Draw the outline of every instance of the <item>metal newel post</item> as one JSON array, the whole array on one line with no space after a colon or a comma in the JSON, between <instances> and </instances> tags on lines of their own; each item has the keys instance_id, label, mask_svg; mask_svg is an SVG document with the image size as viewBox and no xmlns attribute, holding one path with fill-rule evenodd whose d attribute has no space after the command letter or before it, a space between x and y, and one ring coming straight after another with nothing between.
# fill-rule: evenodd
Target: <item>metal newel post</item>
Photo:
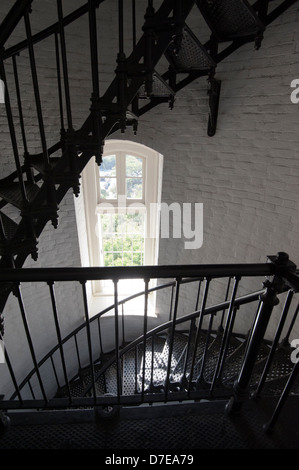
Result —
<instances>
[{"instance_id":1,"label":"metal newel post","mask_svg":"<svg viewBox=\"0 0 299 470\"><path fill-rule=\"evenodd\" d=\"M260 296L261 303L249 338L248 345L239 376L234 385L234 396L232 397L227 405L226 410L228 414L236 414L240 413L243 404L248 396L248 390L253 370L258 353L267 328L270 317L273 309L279 302L277 295L281 290L285 282L280 278L279 274L275 274L273 281L267 280L263 284L266 289L264 293ZM289 259L287 254L281 252L275 257L274 262L278 269L277 270L279 273L279 268L283 267L287 267L289 263ZM270 259L273 262L272 256Z\"/></svg>"}]
</instances>

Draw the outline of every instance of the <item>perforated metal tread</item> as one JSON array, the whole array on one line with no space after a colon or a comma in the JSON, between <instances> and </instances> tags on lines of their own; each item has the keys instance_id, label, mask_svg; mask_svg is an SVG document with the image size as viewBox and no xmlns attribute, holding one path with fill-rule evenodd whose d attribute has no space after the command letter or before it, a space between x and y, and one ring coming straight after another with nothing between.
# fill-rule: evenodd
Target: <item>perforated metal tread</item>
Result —
<instances>
[{"instance_id":1,"label":"perforated metal tread","mask_svg":"<svg viewBox=\"0 0 299 470\"><path fill-rule=\"evenodd\" d=\"M264 26L259 19L250 5L246 0L196 0L197 5L210 27L220 41L226 41L237 38L248 36L253 36L264 30Z\"/></svg>"},{"instance_id":2,"label":"perforated metal tread","mask_svg":"<svg viewBox=\"0 0 299 470\"><path fill-rule=\"evenodd\" d=\"M178 73L185 73L193 71L208 71L216 65L206 50L189 28L185 25L182 31L182 35L178 51L173 41L169 46L165 53L166 57L174 69Z\"/></svg>"},{"instance_id":3,"label":"perforated metal tread","mask_svg":"<svg viewBox=\"0 0 299 470\"><path fill-rule=\"evenodd\" d=\"M194 456L197 449L294 449L299 447L299 436L295 426L294 411L298 406L298 398L289 409L289 415L286 419L291 418L292 427L285 427L284 420L278 425L275 433L268 435L263 431L263 425L269 416L269 409L273 409L273 403L258 405L252 401L244 406L242 416L232 419L226 416L224 411L226 402L198 403L195 408L192 404L181 405L175 404L121 410L120 417L112 421L94 421L93 411L82 411L76 419L71 420L65 418L65 413L60 413L60 419L50 418L43 424L28 424L29 418L25 420L23 425L19 423L11 426L10 430L0 441L0 449L101 449L106 452L100 455L108 455L106 451L130 449L134 450L161 449L190 450Z\"/></svg>"}]
</instances>

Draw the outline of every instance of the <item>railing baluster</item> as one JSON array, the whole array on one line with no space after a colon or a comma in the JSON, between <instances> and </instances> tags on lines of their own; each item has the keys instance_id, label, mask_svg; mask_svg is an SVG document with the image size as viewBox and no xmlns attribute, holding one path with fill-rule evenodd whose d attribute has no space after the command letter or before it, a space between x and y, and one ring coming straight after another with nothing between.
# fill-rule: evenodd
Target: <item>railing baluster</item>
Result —
<instances>
[{"instance_id":1,"label":"railing baluster","mask_svg":"<svg viewBox=\"0 0 299 470\"><path fill-rule=\"evenodd\" d=\"M177 278L176 281L176 289L175 300L173 316L172 321L171 331L169 339L169 350L168 357L167 370L164 389L165 389L165 399L167 400L169 388L169 383L171 367L173 350L174 339L175 331L175 326L177 315L179 298L180 288L181 278Z\"/></svg>"},{"instance_id":2,"label":"railing baluster","mask_svg":"<svg viewBox=\"0 0 299 470\"><path fill-rule=\"evenodd\" d=\"M297 361L294 366L292 371L288 379L284 389L279 399L275 409L269 422L265 425L264 426L265 431L267 432L271 432L278 418L287 399L291 390L292 386L294 383L297 377L299 370L299 362Z\"/></svg>"},{"instance_id":3,"label":"railing baluster","mask_svg":"<svg viewBox=\"0 0 299 470\"><path fill-rule=\"evenodd\" d=\"M97 32L96 15L95 11L96 7L93 0L88 0L89 12L89 24L90 42L91 64L92 81L93 87L93 93L95 98L99 98L99 80L98 59L97 36Z\"/></svg>"},{"instance_id":4,"label":"railing baluster","mask_svg":"<svg viewBox=\"0 0 299 470\"><path fill-rule=\"evenodd\" d=\"M139 393L138 392L138 346L136 345L134 349L135 353L134 355L135 361L134 367L135 385L135 394Z\"/></svg>"},{"instance_id":5,"label":"railing baluster","mask_svg":"<svg viewBox=\"0 0 299 470\"><path fill-rule=\"evenodd\" d=\"M227 316L226 323L222 339L219 353L218 358L217 365L216 365L210 390L212 392L215 386L216 382L220 378L224 364L224 362L229 342L231 333L233 326L234 322L235 314L236 313L234 303L240 279L240 277L236 276L234 282L234 284L231 296L229 308Z\"/></svg>"},{"instance_id":6,"label":"railing baluster","mask_svg":"<svg viewBox=\"0 0 299 470\"><path fill-rule=\"evenodd\" d=\"M290 290L287 295L284 306L278 326L272 343L271 349L268 356L264 369L259 381L258 386L255 392L255 398L259 397L263 387L274 356L284 326L294 294L294 291Z\"/></svg>"},{"instance_id":7,"label":"railing baluster","mask_svg":"<svg viewBox=\"0 0 299 470\"><path fill-rule=\"evenodd\" d=\"M93 359L92 344L91 337L90 322L88 306L86 288L86 281L81 281L83 295L83 299L85 316L86 328L87 338L88 350L90 367L91 375L92 386L94 401L95 404L96 402L96 392L95 377Z\"/></svg>"},{"instance_id":8,"label":"railing baluster","mask_svg":"<svg viewBox=\"0 0 299 470\"><path fill-rule=\"evenodd\" d=\"M150 383L150 390L151 390L153 386L154 370L155 353L154 344L154 336L152 336L151 341L151 347L152 351L151 358L151 366Z\"/></svg>"},{"instance_id":9,"label":"railing baluster","mask_svg":"<svg viewBox=\"0 0 299 470\"><path fill-rule=\"evenodd\" d=\"M299 312L299 301L295 310L294 314L289 326L288 330L284 339L284 342L289 342L289 337L291 333L296 320Z\"/></svg>"},{"instance_id":10,"label":"railing baluster","mask_svg":"<svg viewBox=\"0 0 299 470\"><path fill-rule=\"evenodd\" d=\"M200 382L204 382L204 369L206 364L208 352L209 345L212 328L214 317L213 313L212 315L211 313L210 318L207 332L207 336L204 351L202 357L201 363L200 370L196 383L198 386Z\"/></svg>"},{"instance_id":11,"label":"railing baluster","mask_svg":"<svg viewBox=\"0 0 299 470\"><path fill-rule=\"evenodd\" d=\"M133 49L135 48L136 44L136 0L132 0L132 22L133 40Z\"/></svg>"},{"instance_id":12,"label":"railing baluster","mask_svg":"<svg viewBox=\"0 0 299 470\"><path fill-rule=\"evenodd\" d=\"M122 381L121 383L121 365L120 356L119 333L119 323L118 300L118 281L117 279L113 279L114 285L114 297L115 319L115 346L116 364L116 368L117 390L117 395L118 403L120 400L122 386L121 388Z\"/></svg>"},{"instance_id":13,"label":"railing baluster","mask_svg":"<svg viewBox=\"0 0 299 470\"><path fill-rule=\"evenodd\" d=\"M101 331L100 320L102 318L98 317L97 321L98 325L98 332L99 338L100 350L100 354L102 357L103 353L103 350L102 335Z\"/></svg>"},{"instance_id":14,"label":"railing baluster","mask_svg":"<svg viewBox=\"0 0 299 470\"><path fill-rule=\"evenodd\" d=\"M125 324L124 307L124 303L122 303L122 342L124 346L125 343Z\"/></svg>"},{"instance_id":15,"label":"railing baluster","mask_svg":"<svg viewBox=\"0 0 299 470\"><path fill-rule=\"evenodd\" d=\"M10 359L9 355L7 351L7 349L4 345L4 352L5 362L7 365L15 390L15 392L19 400L20 404L21 407L23 403L23 400L21 394L16 378ZM3 338L0 332L0 340L3 341Z\"/></svg>"},{"instance_id":16,"label":"railing baluster","mask_svg":"<svg viewBox=\"0 0 299 470\"><path fill-rule=\"evenodd\" d=\"M81 361L80 357L78 344L77 335L74 335L74 338L76 351L78 362L79 369L83 368L82 367L81 365Z\"/></svg>"},{"instance_id":17,"label":"railing baluster","mask_svg":"<svg viewBox=\"0 0 299 470\"><path fill-rule=\"evenodd\" d=\"M24 122L22 104L19 82L17 64L16 57L15 55L12 57L14 74L16 93L18 106L19 116L21 131L22 138L24 150L24 155L25 163L27 163L28 155L29 157L27 142ZM33 176L31 172L27 170L27 179L32 182L33 182Z\"/></svg>"},{"instance_id":18,"label":"railing baluster","mask_svg":"<svg viewBox=\"0 0 299 470\"><path fill-rule=\"evenodd\" d=\"M27 317L23 300L22 295L19 284L15 284L14 293L17 297L22 318L26 336L33 363L40 387L45 404L49 403L48 402L42 379L40 373L38 363L37 361L33 343Z\"/></svg>"},{"instance_id":19,"label":"railing baluster","mask_svg":"<svg viewBox=\"0 0 299 470\"><path fill-rule=\"evenodd\" d=\"M63 19L63 13L61 0L57 0L57 7L59 22L59 29L61 49L62 66L63 70L64 84L65 95L66 105L67 121L69 130L73 130L72 117L70 91L68 75L68 68L66 50L66 45L64 28Z\"/></svg>"},{"instance_id":20,"label":"railing baluster","mask_svg":"<svg viewBox=\"0 0 299 470\"><path fill-rule=\"evenodd\" d=\"M7 84L6 75L4 64L2 57L0 57L0 74L5 85L5 105L10 135L14 157L18 178L19 183L22 196L24 203L28 203L28 200L21 166L19 157L17 141L16 136L14 123L12 113L9 93Z\"/></svg>"},{"instance_id":21,"label":"railing baluster","mask_svg":"<svg viewBox=\"0 0 299 470\"><path fill-rule=\"evenodd\" d=\"M144 305L143 329L143 360L142 381L142 401L144 397L145 380L146 360L146 336L147 330L148 310L148 289L149 281L148 279L144 279L145 286Z\"/></svg>"},{"instance_id":22,"label":"railing baluster","mask_svg":"<svg viewBox=\"0 0 299 470\"><path fill-rule=\"evenodd\" d=\"M62 341L60 325L56 299L55 295L54 286L54 282L52 281L53 282L48 282L52 306L52 308L54 319L60 354L63 372L65 382L70 403L71 403L72 399L70 388L67 371L64 353Z\"/></svg>"},{"instance_id":23,"label":"railing baluster","mask_svg":"<svg viewBox=\"0 0 299 470\"><path fill-rule=\"evenodd\" d=\"M229 291L231 283L232 278L230 277L229 276L228 280L226 292L225 297L225 301L228 300ZM225 308L222 313L221 321L219 327L219 328L223 328L224 319L225 315Z\"/></svg>"},{"instance_id":24,"label":"railing baluster","mask_svg":"<svg viewBox=\"0 0 299 470\"><path fill-rule=\"evenodd\" d=\"M39 91L39 87L37 75L36 64L34 52L30 21L29 16L29 12L26 12L24 16L26 33L28 43L28 47L32 79L35 99L36 108L42 147L44 162L47 168L49 164L49 157L47 147L45 132L43 116L42 112L40 95Z\"/></svg>"},{"instance_id":25,"label":"railing baluster","mask_svg":"<svg viewBox=\"0 0 299 470\"><path fill-rule=\"evenodd\" d=\"M198 345L199 345L199 340L201 332L202 324L205 312L206 304L208 296L211 279L210 278L206 278L204 292L202 300L199 318L194 343L194 348L190 370L190 374L188 386L188 395L190 394L192 386L192 381L195 364Z\"/></svg>"},{"instance_id":26,"label":"railing baluster","mask_svg":"<svg viewBox=\"0 0 299 470\"><path fill-rule=\"evenodd\" d=\"M50 359L54 374L58 390L60 387L60 385L56 369L54 361L52 354L50 358Z\"/></svg>"},{"instance_id":27,"label":"railing baluster","mask_svg":"<svg viewBox=\"0 0 299 470\"><path fill-rule=\"evenodd\" d=\"M174 295L174 291L175 285L172 285L171 292L170 306L169 315L169 321L171 321L172 317L173 303Z\"/></svg>"},{"instance_id":28,"label":"railing baluster","mask_svg":"<svg viewBox=\"0 0 299 470\"><path fill-rule=\"evenodd\" d=\"M59 46L58 35L59 34L55 33L55 47L56 61L57 77L58 95L59 105L60 119L61 131L61 135L62 139L65 135L64 118L63 100L62 95L62 93L61 74L60 59Z\"/></svg>"}]
</instances>

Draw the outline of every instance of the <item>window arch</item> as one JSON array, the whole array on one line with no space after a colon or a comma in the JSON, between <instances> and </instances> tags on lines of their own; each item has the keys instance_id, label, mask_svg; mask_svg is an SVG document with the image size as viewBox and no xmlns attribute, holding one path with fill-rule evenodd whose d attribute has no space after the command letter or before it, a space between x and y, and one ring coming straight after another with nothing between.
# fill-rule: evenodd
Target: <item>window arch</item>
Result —
<instances>
[{"instance_id":1,"label":"window arch","mask_svg":"<svg viewBox=\"0 0 299 470\"><path fill-rule=\"evenodd\" d=\"M80 248L82 264L86 266L114 266L149 265L156 264L158 259L159 235L159 208L161 201L161 194L163 159L162 155L147 146L129 141L112 139L105 142L102 164L98 167L94 160L90 161L82 173L82 188L80 197L76 201L76 213ZM94 282L93 287L93 294L107 292L107 283Z\"/></svg>"}]
</instances>

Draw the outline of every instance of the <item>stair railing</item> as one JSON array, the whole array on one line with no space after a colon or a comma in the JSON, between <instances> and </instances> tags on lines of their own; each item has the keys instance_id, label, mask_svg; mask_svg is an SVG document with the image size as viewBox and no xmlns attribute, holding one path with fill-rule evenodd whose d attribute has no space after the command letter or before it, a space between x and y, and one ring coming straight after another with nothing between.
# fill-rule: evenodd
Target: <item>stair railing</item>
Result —
<instances>
[{"instance_id":1,"label":"stair railing","mask_svg":"<svg viewBox=\"0 0 299 470\"><path fill-rule=\"evenodd\" d=\"M242 305L262 300L248 341L233 397L239 407L241 401L239 391L250 379L249 371L263 338L265 327L277 297L276 293L285 291L284 280L288 278L297 279L293 264L288 261L280 264L283 255L280 255L269 263L247 265L168 266L115 268L17 269L0 271L0 281L13 283L19 303L34 368L20 385L17 382L7 350L5 352L8 368L11 374L11 382L15 389L11 399L2 401L0 406L5 408L28 407L74 407L84 404L88 406L102 405L110 400L112 404L121 403L138 403L145 401L187 399L207 396L207 391L203 392L201 387L207 362L208 344L215 335L212 329L212 323L216 315L222 316L223 310L227 310L226 326L221 337L222 344L213 374L214 378L208 386L208 396L221 396L233 393L231 389L225 392L219 385L225 365L224 357L227 352L228 339L231 335L237 310ZM225 277L234 277L238 280L233 288L230 299L213 306L205 305L208 292L207 286L203 294L200 308L190 314L179 316L179 307L180 293L177 288L173 306L174 313L169 321L149 331L147 311L149 294L158 290L194 282L204 278L214 280ZM50 290L52 306L58 341L58 345L40 361L37 357L27 318L19 284L27 281L38 282L47 282ZM140 337L128 344L121 342L120 325L124 325L124 316L121 308L129 299L119 300L117 287L118 280L138 278L146 279L159 278L169 278L175 276L175 282L166 283L149 290L146 280L146 290L131 297L142 296L145 300L144 304L143 331ZM85 316L85 322L63 340L61 336L58 313L53 286L54 282L76 280L82 284ZM93 318L89 315L86 291L86 282L90 279L111 279L115 281L114 304ZM77 355L80 370L86 366L86 360L89 365L91 376L90 385L86 386L80 397L73 396L71 386L78 374L69 377L66 371L65 346L68 340L74 341L73 349ZM162 394L154 390L152 378L156 371L152 361L150 365L145 363L148 352L148 340L153 345L157 334L167 338L167 348L164 355L166 367ZM137 379L142 381L137 394L123 395L121 369L123 359L128 351L137 351L143 363ZM110 358L106 356L102 349L102 343L100 319L109 311L114 315L115 335L115 349ZM49 398L39 372L46 362L51 363L57 382L57 388L61 388L59 381L63 381L67 389L65 398ZM182 367L184 371L179 384L174 383L172 376L176 373L172 366L176 345L176 334L189 333L191 339L181 360L188 358ZM253 294L237 297L237 286L242 276L274 276L272 281L266 282L266 288ZM114 398L97 393L97 384L103 374L112 364L116 364L117 380L117 390ZM205 340L204 353L199 362L195 360L199 338L204 334L202 324L204 317L209 319L208 335ZM82 356L80 349L81 340L77 335L82 331L86 335L88 350L88 358ZM91 324L98 325L100 346L95 347L91 329ZM54 355L55 351L59 353L63 373L59 379ZM32 400L23 399L21 391L27 385L32 391ZM34 376L38 381L43 398L35 398L37 391ZM153 348L150 355L154 356Z\"/></svg>"}]
</instances>

